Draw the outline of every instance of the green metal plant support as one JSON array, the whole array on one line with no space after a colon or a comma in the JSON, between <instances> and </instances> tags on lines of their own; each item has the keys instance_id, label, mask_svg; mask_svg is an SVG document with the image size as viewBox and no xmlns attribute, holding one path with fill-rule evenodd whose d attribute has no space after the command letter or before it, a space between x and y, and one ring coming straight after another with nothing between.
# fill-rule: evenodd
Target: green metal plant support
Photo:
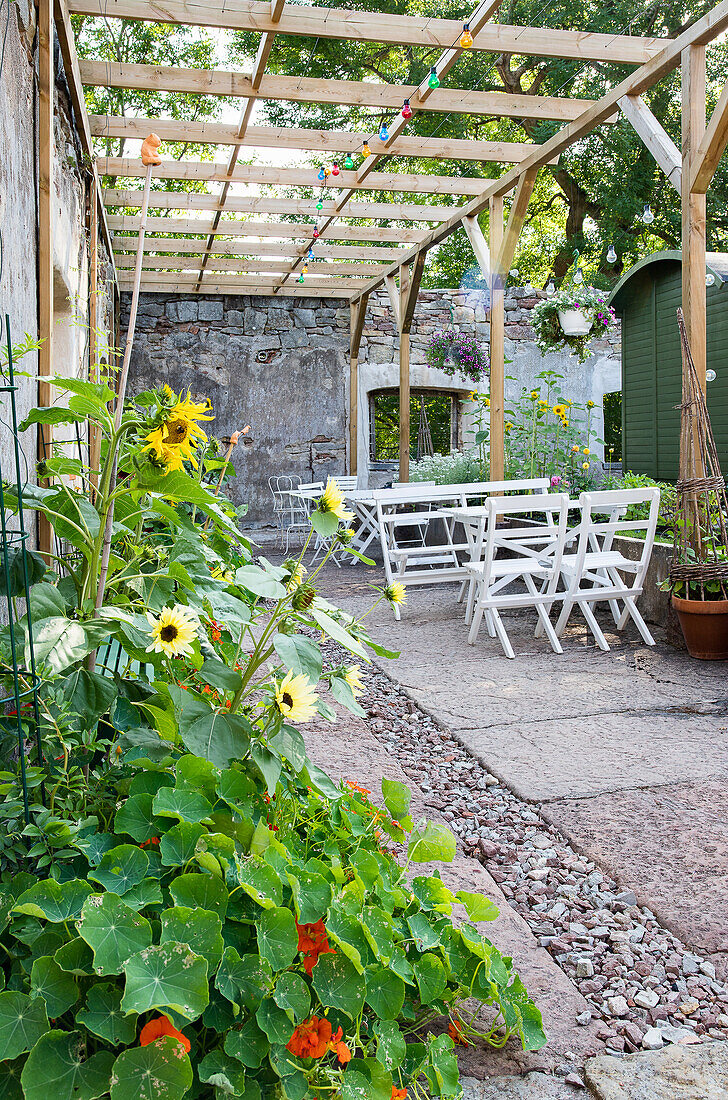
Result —
<instances>
[{"instance_id":1,"label":"green metal plant support","mask_svg":"<svg viewBox=\"0 0 728 1100\"><path fill-rule=\"evenodd\" d=\"M43 761L40 731L40 715L38 699L39 676L37 676L33 640L27 542L29 532L25 531L21 470L21 451L18 436L15 394L17 390L15 382L9 318L6 314L4 326L7 350L7 364L0 363L0 394L8 394L11 419L10 427L13 439L14 461L14 483L5 477L0 459L0 583L4 589L7 607L8 633L11 665L2 669L5 678L12 677L12 693L0 698L0 711L7 726L15 726L17 731L19 769L23 794L25 824L30 822L30 807L27 777L27 742L26 730L33 721L37 762L40 767ZM22 633L16 629L18 620L14 600L18 595L24 599L27 617L27 638L24 656L27 662L18 659L18 644ZM13 487L17 500L17 526L9 527L6 518L5 485ZM22 584L16 581L18 563L22 572ZM40 790L41 801L45 806L45 791L42 784ZM12 704L15 709L6 712L5 707Z\"/></svg>"}]
</instances>

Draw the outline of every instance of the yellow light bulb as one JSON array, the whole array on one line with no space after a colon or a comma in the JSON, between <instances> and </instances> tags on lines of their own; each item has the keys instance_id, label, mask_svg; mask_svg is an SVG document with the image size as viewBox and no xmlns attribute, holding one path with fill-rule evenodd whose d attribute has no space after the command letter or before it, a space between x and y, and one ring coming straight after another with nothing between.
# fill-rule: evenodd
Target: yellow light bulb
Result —
<instances>
[{"instance_id":1,"label":"yellow light bulb","mask_svg":"<svg viewBox=\"0 0 728 1100\"><path fill-rule=\"evenodd\" d=\"M473 44L473 38L469 28L469 24L465 23L463 26L463 32L460 39L460 46L465 49L470 48Z\"/></svg>"}]
</instances>

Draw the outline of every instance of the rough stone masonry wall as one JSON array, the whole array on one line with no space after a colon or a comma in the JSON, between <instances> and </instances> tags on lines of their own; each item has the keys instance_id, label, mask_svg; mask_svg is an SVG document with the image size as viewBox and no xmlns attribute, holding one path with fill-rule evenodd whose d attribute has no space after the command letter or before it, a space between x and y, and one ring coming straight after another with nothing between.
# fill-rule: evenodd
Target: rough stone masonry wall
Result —
<instances>
[{"instance_id":1,"label":"rough stone masonry wall","mask_svg":"<svg viewBox=\"0 0 728 1100\"><path fill-rule=\"evenodd\" d=\"M305 481L318 481L345 470L348 389L349 303L300 298L142 294L130 370L130 388L135 392L167 383L178 392L189 388L195 395L206 395L214 402L215 420L210 430L220 439L249 423L252 427L233 457L238 476L230 488L236 503L248 503L250 524L271 522L271 498L268 482L270 475L295 473ZM122 333L128 320L129 294L122 298Z\"/></svg>"},{"instance_id":2,"label":"rough stone masonry wall","mask_svg":"<svg viewBox=\"0 0 728 1100\"><path fill-rule=\"evenodd\" d=\"M276 473L293 473L310 482L347 469L349 386L349 309L346 301L311 298L142 294L129 383L134 393L167 382L172 388L210 397L215 407L214 434L220 439L249 423L252 429L235 455L238 476L231 489L236 503L248 503L250 524L271 522L271 499L267 478ZM564 353L542 357L535 345L528 317L538 300L536 293L510 287L506 301L506 349L509 399L518 395L523 385L530 387L539 371L548 367L566 376L565 390L577 404L593 398L600 407L602 394L620 388L619 336L594 342L592 357L582 367ZM487 304L481 291L437 290L420 292L411 337L411 386L444 389L464 395L474 387L464 380L427 367L424 354L433 331L452 323L457 330L473 333L486 345L490 338ZM358 460L361 484L378 484L392 479L392 472L369 470L369 395L373 390L399 386L398 333L386 292L371 297L360 351ZM130 296L122 296L122 334L126 327Z\"/></svg>"}]
</instances>

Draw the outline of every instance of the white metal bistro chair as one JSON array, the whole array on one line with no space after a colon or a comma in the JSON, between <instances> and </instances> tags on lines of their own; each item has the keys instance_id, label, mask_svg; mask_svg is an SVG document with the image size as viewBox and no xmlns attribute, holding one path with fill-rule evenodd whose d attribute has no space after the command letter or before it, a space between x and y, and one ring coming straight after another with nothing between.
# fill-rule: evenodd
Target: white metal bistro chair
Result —
<instances>
[{"instance_id":1,"label":"white metal bistro chair","mask_svg":"<svg viewBox=\"0 0 728 1100\"><path fill-rule=\"evenodd\" d=\"M300 487L301 478L297 475L286 475L270 476L268 480L269 488L273 497L273 511L278 529L278 536L281 546L283 546L286 528L292 524L297 512L299 516L304 512L303 505L291 493Z\"/></svg>"},{"instance_id":2,"label":"white metal bistro chair","mask_svg":"<svg viewBox=\"0 0 728 1100\"><path fill-rule=\"evenodd\" d=\"M299 478L299 484L291 491L290 496L292 503L290 514L290 520L285 529L285 549L288 553L291 538L299 536L303 542L308 536L310 529L310 516L313 498L323 490L323 486L321 482L302 484Z\"/></svg>"},{"instance_id":3,"label":"white metal bistro chair","mask_svg":"<svg viewBox=\"0 0 728 1100\"><path fill-rule=\"evenodd\" d=\"M475 603L468 639L469 644L474 645L484 615L490 636L498 638L507 657L512 659L515 655L500 613L504 609L535 607L538 615L538 625L545 631L554 652L563 653L562 648L549 617L549 609L559 597L557 591L566 536L569 502L568 494L535 494L523 496L491 498L486 504L487 518L483 561L468 563L466 567L475 585ZM544 522L539 526L533 519L534 513L545 514ZM498 527L499 516L509 520L508 526ZM512 522L520 516L524 522Z\"/></svg>"},{"instance_id":4,"label":"white metal bistro chair","mask_svg":"<svg viewBox=\"0 0 728 1100\"><path fill-rule=\"evenodd\" d=\"M562 635L575 605L580 609L597 644L604 652L609 650L608 643L594 613L594 604L604 601L609 603L617 629L621 631L631 617L646 644L654 645L655 641L635 604L642 590L653 547L659 507L660 491L657 487L645 489L584 492L579 498L580 518L576 552L562 555L561 571L566 590L561 593L562 609L555 628L557 636ZM613 540L617 534L644 530L644 539L638 559L632 560L613 548ZM629 505L648 504L648 516L645 520L627 519L624 514Z\"/></svg>"}]
</instances>

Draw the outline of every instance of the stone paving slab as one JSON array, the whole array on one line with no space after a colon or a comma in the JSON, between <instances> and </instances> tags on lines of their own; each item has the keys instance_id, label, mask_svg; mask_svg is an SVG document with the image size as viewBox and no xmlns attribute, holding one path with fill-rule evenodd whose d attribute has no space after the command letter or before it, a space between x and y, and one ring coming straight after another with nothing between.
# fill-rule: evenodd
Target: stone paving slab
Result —
<instances>
[{"instance_id":1,"label":"stone paving slab","mask_svg":"<svg viewBox=\"0 0 728 1100\"><path fill-rule=\"evenodd\" d=\"M624 886L633 889L640 903L649 904L660 920L685 942L716 958L728 952L728 786L723 781L709 780L700 784L686 783L635 791L612 793L586 799L561 800L544 807L544 815L583 852L603 866Z\"/></svg>"},{"instance_id":2,"label":"stone paving slab","mask_svg":"<svg viewBox=\"0 0 728 1100\"><path fill-rule=\"evenodd\" d=\"M587 1062L585 1070L587 1080L597 1100L728 1100L728 1043L708 1043L695 1046L674 1045L655 1052L640 1053L617 1059L606 1055L597 1057Z\"/></svg>"},{"instance_id":3,"label":"stone paving slab","mask_svg":"<svg viewBox=\"0 0 728 1100\"><path fill-rule=\"evenodd\" d=\"M553 1069L564 1061L567 1050L575 1055L575 1065L582 1065L586 1057L604 1047L595 1036L595 1025L580 1027L575 1024L576 1016L588 1009L588 1004L547 952L539 947L525 920L511 908L498 886L479 862L459 852L452 864L430 864L430 873L437 869L452 890L482 891L495 902L500 912L496 921L481 925L481 929L504 955L510 955L526 986L542 1013L549 1041L546 1047L537 1052L523 1052L515 1039L499 1052L483 1044L460 1049L458 1055L462 1072L478 1078L501 1074ZM406 783L412 791L412 816L441 820L437 812L427 806L423 794L402 770L398 762L369 730L365 721L344 711L338 724L316 723L303 729L309 756L332 776L352 780L368 787L375 799L381 791L381 778L385 776ZM427 873L427 865L418 865L418 873Z\"/></svg>"},{"instance_id":4,"label":"stone paving slab","mask_svg":"<svg viewBox=\"0 0 728 1100\"><path fill-rule=\"evenodd\" d=\"M716 735L716 718L677 712L646 711L640 714L609 713L474 729L458 729L457 735L461 742L521 797L531 801L544 802L668 784L682 780L687 776L694 780L706 781L715 776L728 776L728 753Z\"/></svg>"}]
</instances>

